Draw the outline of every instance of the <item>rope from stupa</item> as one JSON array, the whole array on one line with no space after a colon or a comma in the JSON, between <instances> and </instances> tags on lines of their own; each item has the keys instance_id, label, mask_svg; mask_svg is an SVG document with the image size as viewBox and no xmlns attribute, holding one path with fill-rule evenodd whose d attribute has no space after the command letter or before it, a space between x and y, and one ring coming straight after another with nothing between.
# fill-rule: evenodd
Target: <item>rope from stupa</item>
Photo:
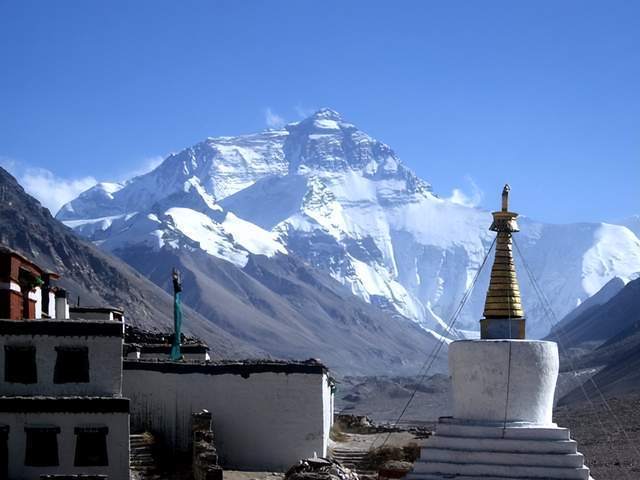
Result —
<instances>
[{"instance_id":1,"label":"rope from stupa","mask_svg":"<svg viewBox=\"0 0 640 480\"><path fill-rule=\"evenodd\" d=\"M516 241L514 240L514 245L532 285L543 307L545 314L544 318L548 323L551 328L555 326L558 332L558 343L565 359L569 364L571 371L576 371L574 362L568 353L561 338L565 336L564 329L552 308L548 299L537 281ZM603 393L591 376L588 381L592 384L602 403L612 416L620 432L622 432L627 442L635 450L638 459L640 456L640 450L635 442L630 438L628 433L606 399ZM598 410L596 405L589 395L583 383L574 376L575 379L585 398L593 409L599 424L602 430L603 435L608 436L610 432L605 426L598 413ZM615 450L619 465L623 465L623 463ZM550 316L555 322L551 321Z\"/></svg>"},{"instance_id":2,"label":"rope from stupa","mask_svg":"<svg viewBox=\"0 0 640 480\"><path fill-rule=\"evenodd\" d=\"M432 350L431 354L427 358L423 364L419 372L420 377L419 381L415 386L412 392L400 414L393 424L393 428L397 426L407 410L425 379L445 341L445 337L442 336ZM497 237L495 237L485 255L483 260L470 285L465 292L458 305L451 317L447 325L447 330L451 332L460 314L472 292L476 284L481 273L485 266L491 252L496 244ZM388 441L393 430L388 432L384 441L379 448L383 448ZM373 450L375 444L381 435L379 432L369 448Z\"/></svg>"}]
</instances>

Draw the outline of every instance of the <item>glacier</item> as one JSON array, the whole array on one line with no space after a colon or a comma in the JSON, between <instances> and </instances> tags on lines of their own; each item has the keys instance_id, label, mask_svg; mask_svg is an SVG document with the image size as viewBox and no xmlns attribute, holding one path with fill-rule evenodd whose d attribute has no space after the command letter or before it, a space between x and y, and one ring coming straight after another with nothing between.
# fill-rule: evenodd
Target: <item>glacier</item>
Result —
<instances>
[{"instance_id":1,"label":"glacier","mask_svg":"<svg viewBox=\"0 0 640 480\"><path fill-rule=\"evenodd\" d=\"M451 339L474 335L481 315L489 274L486 267L453 329L447 327L465 291L469 288L493 240L490 212L440 198L429 184L406 167L390 147L366 134L333 110L323 108L306 119L257 134L211 138L170 156L151 172L120 183L100 183L60 208L56 218L102 247L115 252L143 245L147 248L200 250L244 268L250 255L295 255L347 286L357 296L382 309L401 314L428 330ZM592 295L615 276L626 282L640 273L640 238L626 226L603 223L545 224L522 215L516 241L527 264L551 304L552 315L534 292L519 255L516 260L530 337L543 337L555 322ZM513 206L518 211L515 191Z\"/></svg>"}]
</instances>

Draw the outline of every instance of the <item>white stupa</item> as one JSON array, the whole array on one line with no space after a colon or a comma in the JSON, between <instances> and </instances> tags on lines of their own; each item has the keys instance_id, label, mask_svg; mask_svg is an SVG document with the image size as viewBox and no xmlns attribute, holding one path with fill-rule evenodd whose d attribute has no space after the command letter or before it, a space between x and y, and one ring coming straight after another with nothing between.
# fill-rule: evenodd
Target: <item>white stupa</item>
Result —
<instances>
[{"instance_id":1,"label":"white stupa","mask_svg":"<svg viewBox=\"0 0 640 480\"><path fill-rule=\"evenodd\" d=\"M412 480L443 479L470 480L549 479L591 479L582 454L577 451L577 443L571 439L569 430L557 426L552 420L553 402L559 366L558 346L555 342L525 340L525 322L513 259L511 234L518 231L517 214L508 211L509 186L505 185L502 196L502 210L493 213L494 219L491 229L497 233L495 258L481 326L481 340L454 341L449 347L449 366L452 379L453 417L440 417L434 435L428 439L408 478Z\"/></svg>"}]
</instances>

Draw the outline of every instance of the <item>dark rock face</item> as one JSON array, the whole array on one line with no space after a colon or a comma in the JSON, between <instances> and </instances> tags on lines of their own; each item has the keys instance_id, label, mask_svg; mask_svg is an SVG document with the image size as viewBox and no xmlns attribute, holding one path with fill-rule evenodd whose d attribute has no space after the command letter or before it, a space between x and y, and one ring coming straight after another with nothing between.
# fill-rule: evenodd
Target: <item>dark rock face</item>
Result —
<instances>
[{"instance_id":1,"label":"dark rock face","mask_svg":"<svg viewBox=\"0 0 640 480\"><path fill-rule=\"evenodd\" d=\"M582 344L589 342L600 344L615 337L629 328L640 323L640 279L633 280L625 286L623 281L617 278L605 285L603 289L578 308L565 317L551 332L548 339L562 342L566 348L578 347ZM603 296L603 300L598 302L598 296Z\"/></svg>"},{"instance_id":2,"label":"dark rock face","mask_svg":"<svg viewBox=\"0 0 640 480\"><path fill-rule=\"evenodd\" d=\"M565 348L573 349L581 353L573 358L565 358L561 364L564 370L598 368L598 373L581 388L576 388L561 399L559 404L569 404L586 400L584 395L585 390L590 399L600 399L600 393L608 396L640 392L640 278L630 282L608 301L602 304L589 307L565 326L562 332L556 332L557 338Z\"/></svg>"},{"instance_id":3,"label":"dark rock face","mask_svg":"<svg viewBox=\"0 0 640 480\"><path fill-rule=\"evenodd\" d=\"M152 281L168 291L171 287L170 280L164 273L172 266L176 266L182 271L184 284L190 286L183 291L184 302L231 334L279 358L318 358L332 370L340 374L368 374L382 372L415 372L438 341L413 322L402 317L384 312L352 295L346 288L325 274L315 270L293 255L280 255L270 258L253 254L243 269L202 252L167 249L154 250L138 247L116 250L116 254ZM433 367L437 371L447 367L444 352Z\"/></svg>"},{"instance_id":4,"label":"dark rock face","mask_svg":"<svg viewBox=\"0 0 640 480\"><path fill-rule=\"evenodd\" d=\"M17 250L36 263L49 270L59 273L62 277L58 284L70 292L72 304L79 297L82 305L113 306L124 310L126 321L143 328L168 330L173 328L172 297L120 260L100 250L89 242L81 239L68 228L53 218L48 210L28 194L6 170L0 168L0 187L4 201L0 202L0 243ZM262 351L249 345L227 333L188 307L185 311L185 329L208 342L212 349L212 355L219 357L244 357L254 355L265 355ZM163 273L169 278L170 269Z\"/></svg>"}]
</instances>

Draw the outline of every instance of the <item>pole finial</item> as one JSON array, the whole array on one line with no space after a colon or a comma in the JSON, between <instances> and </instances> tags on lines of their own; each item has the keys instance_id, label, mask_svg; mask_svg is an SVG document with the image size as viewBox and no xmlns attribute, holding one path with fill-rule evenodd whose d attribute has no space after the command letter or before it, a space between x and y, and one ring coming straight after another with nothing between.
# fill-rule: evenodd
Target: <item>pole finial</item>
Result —
<instances>
[{"instance_id":1,"label":"pole finial","mask_svg":"<svg viewBox=\"0 0 640 480\"><path fill-rule=\"evenodd\" d=\"M173 283L174 293L181 292L182 290L182 284L180 271L176 268L174 267L172 271L172 277Z\"/></svg>"},{"instance_id":2,"label":"pole finial","mask_svg":"<svg viewBox=\"0 0 640 480\"><path fill-rule=\"evenodd\" d=\"M502 211L504 212L508 211L509 196L510 188L509 184L505 184L505 185L502 192Z\"/></svg>"}]
</instances>

